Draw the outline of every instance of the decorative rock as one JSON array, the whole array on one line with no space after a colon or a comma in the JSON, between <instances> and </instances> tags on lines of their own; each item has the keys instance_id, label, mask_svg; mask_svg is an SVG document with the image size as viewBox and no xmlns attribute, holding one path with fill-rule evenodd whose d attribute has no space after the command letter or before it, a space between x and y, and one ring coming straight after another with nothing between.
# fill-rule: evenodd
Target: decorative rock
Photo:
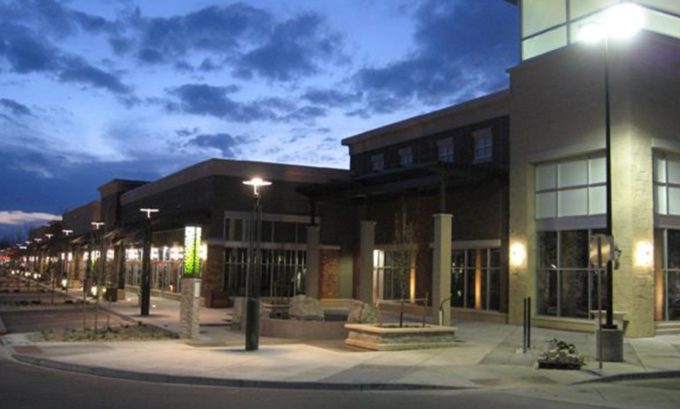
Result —
<instances>
[{"instance_id":1,"label":"decorative rock","mask_svg":"<svg viewBox=\"0 0 680 409\"><path fill-rule=\"evenodd\" d=\"M378 322L378 312L372 305L358 301L353 301L350 310L347 320L347 323L372 324Z\"/></svg>"},{"instance_id":2,"label":"decorative rock","mask_svg":"<svg viewBox=\"0 0 680 409\"><path fill-rule=\"evenodd\" d=\"M324 312L318 300L305 295L298 295L290 299L289 310L290 319L324 321Z\"/></svg>"},{"instance_id":3,"label":"decorative rock","mask_svg":"<svg viewBox=\"0 0 680 409\"><path fill-rule=\"evenodd\" d=\"M538 361L538 367L541 368L564 369L580 369L584 364L584 358L577 351L574 345L555 339L545 341L544 350L539 356Z\"/></svg>"}]
</instances>

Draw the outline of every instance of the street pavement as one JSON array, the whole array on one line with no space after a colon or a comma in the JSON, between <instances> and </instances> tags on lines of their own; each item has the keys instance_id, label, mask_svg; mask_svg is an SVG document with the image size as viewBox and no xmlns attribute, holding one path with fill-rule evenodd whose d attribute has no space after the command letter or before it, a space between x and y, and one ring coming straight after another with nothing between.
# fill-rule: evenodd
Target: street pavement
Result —
<instances>
[{"instance_id":1,"label":"street pavement","mask_svg":"<svg viewBox=\"0 0 680 409\"><path fill-rule=\"evenodd\" d=\"M231 311L227 309L201 309L201 333L198 339L189 342L180 340L133 342L81 343L31 343L24 333L10 333L0 338L6 354L21 362L80 373L128 379L180 384L234 386L257 388L349 390L395 390L399 389L458 390L534 390L538 398L565 385L611 380L680 376L680 335L667 335L644 339L627 339L625 345L625 363L605 363L603 372L599 371L594 360L594 337L590 334L538 329L533 330L534 347L526 353L522 353L522 327L476 322L456 322L458 343L455 347L411 351L371 352L345 346L342 341L308 341L262 338L259 351L244 352L244 333L230 329ZM140 317L136 298L133 294L127 300L111 304L111 312L123 320L134 319L173 331L179 332L179 302L153 297L150 317ZM581 370L538 370L533 365L543 346L543 340L558 338L574 344L587 358L587 365ZM593 385L579 385L589 389Z\"/></svg>"}]
</instances>

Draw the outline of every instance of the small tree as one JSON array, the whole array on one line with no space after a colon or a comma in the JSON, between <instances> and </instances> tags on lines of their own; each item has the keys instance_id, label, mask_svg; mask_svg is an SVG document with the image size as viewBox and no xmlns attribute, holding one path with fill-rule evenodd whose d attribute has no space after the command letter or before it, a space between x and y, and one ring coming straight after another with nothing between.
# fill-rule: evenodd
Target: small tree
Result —
<instances>
[{"instance_id":1,"label":"small tree","mask_svg":"<svg viewBox=\"0 0 680 409\"><path fill-rule=\"evenodd\" d=\"M412 257L415 257L417 250L412 246L415 242L415 228L413 222L408 220L408 216L407 207L405 202L402 198L401 209L395 213L394 238L393 245L394 249L392 253L393 258L392 262L393 266L394 277L397 282L400 294L400 304L399 327L403 327L403 318L404 314L405 298L408 293L409 285L409 275Z\"/></svg>"}]
</instances>

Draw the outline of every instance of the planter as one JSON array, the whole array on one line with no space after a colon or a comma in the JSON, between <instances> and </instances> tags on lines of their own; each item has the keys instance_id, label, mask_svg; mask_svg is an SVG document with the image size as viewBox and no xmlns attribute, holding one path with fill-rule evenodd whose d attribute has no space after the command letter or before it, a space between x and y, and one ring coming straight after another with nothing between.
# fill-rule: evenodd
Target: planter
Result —
<instances>
[{"instance_id":1,"label":"planter","mask_svg":"<svg viewBox=\"0 0 680 409\"><path fill-rule=\"evenodd\" d=\"M397 327L378 326L377 324L345 324L345 327L348 331L348 338L344 341L348 345L378 351L388 351L414 349L423 349L455 346L455 327L449 327L429 325L422 327L421 325L401 328Z\"/></svg>"}]
</instances>

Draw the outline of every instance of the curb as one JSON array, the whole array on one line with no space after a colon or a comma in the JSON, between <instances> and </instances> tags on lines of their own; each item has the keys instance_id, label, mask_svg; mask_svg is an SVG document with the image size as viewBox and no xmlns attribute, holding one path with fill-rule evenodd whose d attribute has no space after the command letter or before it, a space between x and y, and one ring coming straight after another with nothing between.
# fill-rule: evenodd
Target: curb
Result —
<instances>
[{"instance_id":1,"label":"curb","mask_svg":"<svg viewBox=\"0 0 680 409\"><path fill-rule=\"evenodd\" d=\"M236 379L223 379L203 377L146 373L99 367L93 367L82 365L62 362L20 354L13 354L12 358L19 362L46 368L118 379L158 383L245 388L304 390L351 391L386 391L409 390L460 390L471 389L466 387L401 383L343 383L300 381L279 381Z\"/></svg>"},{"instance_id":2,"label":"curb","mask_svg":"<svg viewBox=\"0 0 680 409\"><path fill-rule=\"evenodd\" d=\"M680 370L671 370L667 371L647 372L639 372L606 376L598 378L575 382L570 385L582 385L600 383L609 383L633 380L643 380L666 379L680 377ZM598 372L588 371L592 374L599 376Z\"/></svg>"}]
</instances>

